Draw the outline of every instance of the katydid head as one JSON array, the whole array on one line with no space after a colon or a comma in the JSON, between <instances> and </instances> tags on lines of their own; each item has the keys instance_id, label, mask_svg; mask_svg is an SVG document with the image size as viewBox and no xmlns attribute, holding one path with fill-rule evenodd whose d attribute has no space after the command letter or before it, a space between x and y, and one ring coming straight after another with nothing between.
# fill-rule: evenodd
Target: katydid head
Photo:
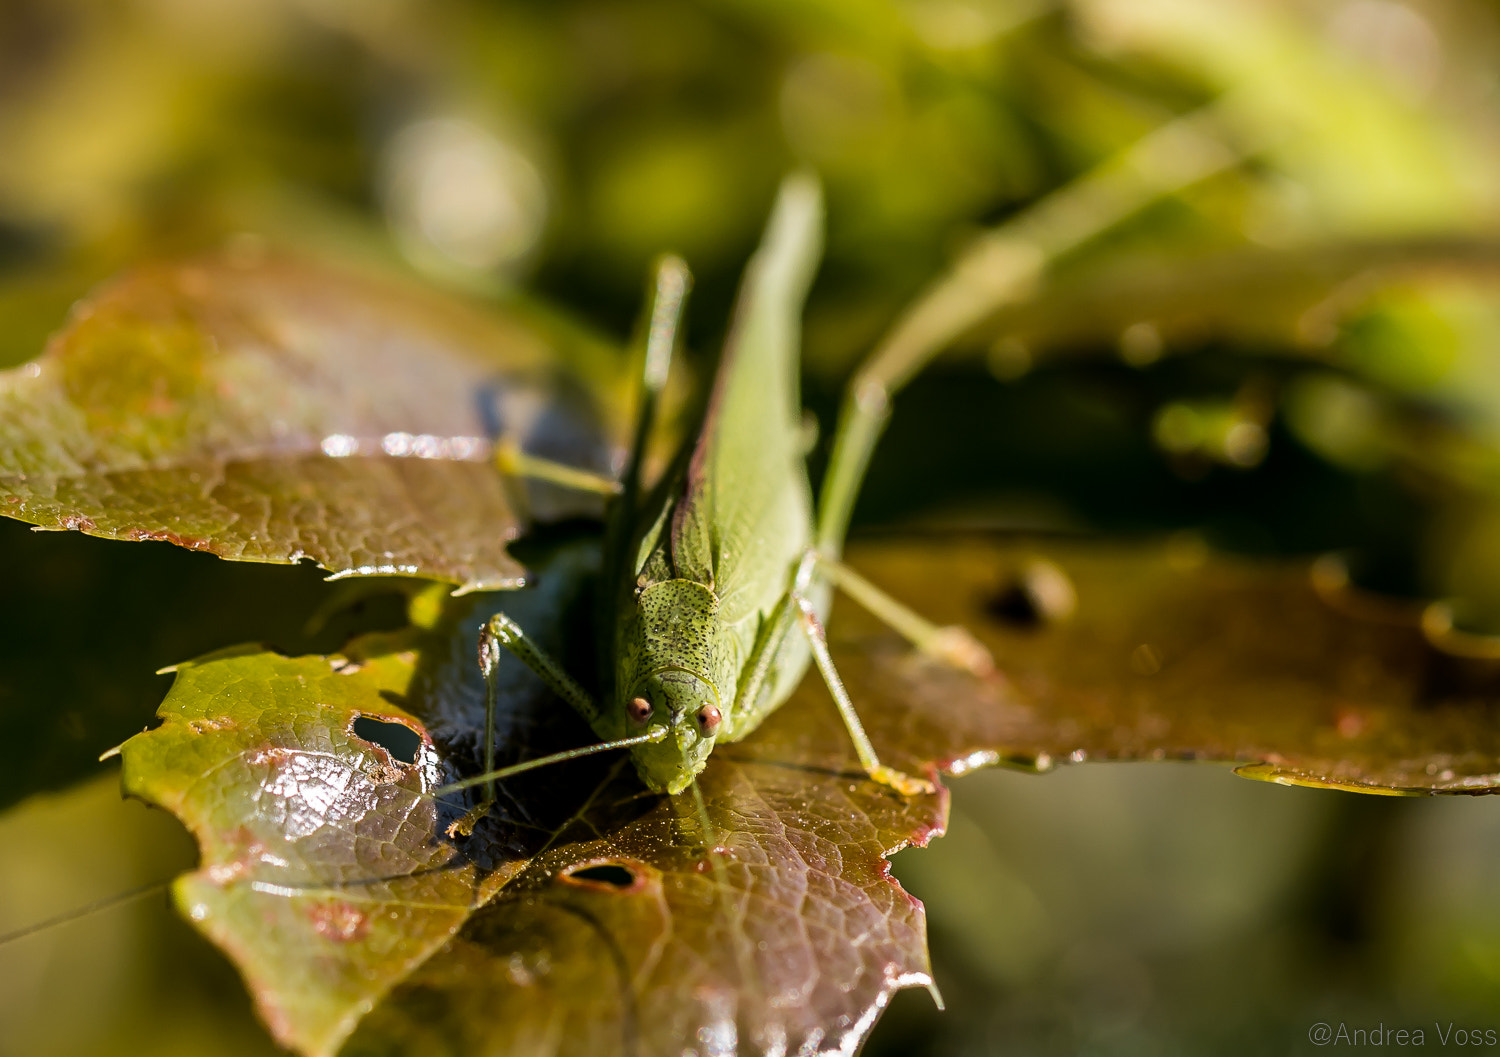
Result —
<instances>
[{"instance_id":1,"label":"katydid head","mask_svg":"<svg viewBox=\"0 0 1500 1057\"><path fill-rule=\"evenodd\" d=\"M722 722L718 691L709 676L679 667L662 667L648 674L634 687L625 707L628 730L635 735L662 730L661 739L634 746L633 757L642 780L654 790L675 794L683 791L706 764Z\"/></svg>"},{"instance_id":2,"label":"katydid head","mask_svg":"<svg viewBox=\"0 0 1500 1057\"><path fill-rule=\"evenodd\" d=\"M641 587L621 632L618 709L601 735L640 735L660 731L660 740L634 746L633 756L642 780L656 792L680 793L702 771L726 721L735 686L722 661L736 655L722 643L723 627L718 618L719 601L710 588L695 581L672 579Z\"/></svg>"}]
</instances>

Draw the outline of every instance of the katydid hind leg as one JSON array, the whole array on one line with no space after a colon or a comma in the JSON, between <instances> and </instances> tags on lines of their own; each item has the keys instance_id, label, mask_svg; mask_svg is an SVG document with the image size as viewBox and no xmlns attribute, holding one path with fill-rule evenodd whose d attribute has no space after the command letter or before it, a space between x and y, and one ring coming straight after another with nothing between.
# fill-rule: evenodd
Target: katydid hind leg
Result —
<instances>
[{"instance_id":1,"label":"katydid hind leg","mask_svg":"<svg viewBox=\"0 0 1500 1057\"><path fill-rule=\"evenodd\" d=\"M826 573L836 586L865 609L900 634L924 654L981 678L993 676L996 670L991 652L970 632L961 625L937 625L890 595L842 562L820 556L816 559L818 568Z\"/></svg>"},{"instance_id":2,"label":"katydid hind leg","mask_svg":"<svg viewBox=\"0 0 1500 1057\"><path fill-rule=\"evenodd\" d=\"M814 660L838 708L862 766L872 779L908 796L936 792L933 782L912 777L881 763L865 731L833 662L827 644L825 631L811 603L800 595L793 595L800 612L801 623L808 639Z\"/></svg>"},{"instance_id":3,"label":"katydid hind leg","mask_svg":"<svg viewBox=\"0 0 1500 1057\"><path fill-rule=\"evenodd\" d=\"M1149 204L1240 164L1247 152L1228 131L1237 125L1225 115L1233 95L1168 122L974 240L960 259L902 314L853 377L840 412L832 451L819 500L817 547L827 557L839 556L859 488L871 456L889 418L891 397L955 339L1000 307L1028 299L1047 270L1060 259L1113 228Z\"/></svg>"},{"instance_id":4,"label":"katydid hind leg","mask_svg":"<svg viewBox=\"0 0 1500 1057\"><path fill-rule=\"evenodd\" d=\"M503 434L495 444L492 459L508 501L521 521L526 524L535 519L527 488L521 483L528 480L577 492L598 495L610 500L621 492L621 485L610 476L527 453L522 448L517 437Z\"/></svg>"}]
</instances>

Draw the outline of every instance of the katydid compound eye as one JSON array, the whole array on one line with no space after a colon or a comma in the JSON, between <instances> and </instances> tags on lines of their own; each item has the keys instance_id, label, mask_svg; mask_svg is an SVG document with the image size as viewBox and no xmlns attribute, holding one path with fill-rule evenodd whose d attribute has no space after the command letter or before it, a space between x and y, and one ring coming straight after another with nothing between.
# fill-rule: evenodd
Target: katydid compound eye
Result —
<instances>
[{"instance_id":1,"label":"katydid compound eye","mask_svg":"<svg viewBox=\"0 0 1500 1057\"><path fill-rule=\"evenodd\" d=\"M635 697L626 706L626 711L630 720L638 724L644 724L651 716L653 710L650 701L643 697Z\"/></svg>"},{"instance_id":2,"label":"katydid compound eye","mask_svg":"<svg viewBox=\"0 0 1500 1057\"><path fill-rule=\"evenodd\" d=\"M701 735L705 737L711 737L715 735L720 726L722 717L719 709L712 705L704 705L696 714L697 723Z\"/></svg>"}]
</instances>

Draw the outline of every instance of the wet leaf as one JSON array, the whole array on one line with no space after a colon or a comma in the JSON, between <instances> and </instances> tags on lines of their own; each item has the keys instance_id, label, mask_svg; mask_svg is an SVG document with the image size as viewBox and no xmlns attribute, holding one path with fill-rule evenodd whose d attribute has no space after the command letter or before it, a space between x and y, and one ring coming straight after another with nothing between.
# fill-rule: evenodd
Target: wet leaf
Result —
<instances>
[{"instance_id":1,"label":"wet leaf","mask_svg":"<svg viewBox=\"0 0 1500 1057\"><path fill-rule=\"evenodd\" d=\"M815 692L781 710L755 740L721 753L700 781L712 832L705 833L692 796L650 796L623 758L578 761L506 782L498 804L467 841L446 835L468 802L437 805L425 791L476 767L483 695L476 659L477 627L499 605L578 670L589 652L573 635L598 551L588 540L538 563L533 590L456 598L438 629L358 640L345 657L288 658L252 649L222 652L182 666L162 711L163 725L126 743L126 790L174 811L200 839L203 866L177 883L175 896L186 914L237 962L277 1039L303 1053L332 1053L361 1016L373 1007L350 1052L662 1053L696 1037L708 1049L850 1051L897 988L927 982L922 908L887 875L889 853L932 836L942 824L942 798L902 799L860 776L831 702ZM501 726L507 759L522 759L593 740L588 728L516 664L504 669ZM357 735L379 734L360 719L408 724L422 739L411 762Z\"/></svg>"},{"instance_id":2,"label":"wet leaf","mask_svg":"<svg viewBox=\"0 0 1500 1057\"><path fill-rule=\"evenodd\" d=\"M405 624L405 608L396 589L422 583L402 578L370 578L326 584L315 568L225 562L162 544L146 546L105 543L74 533L36 533L20 522L0 518L0 577L5 605L0 611L0 708L8 741L19 748L0 771L0 808L43 789L58 789L100 772L99 754L142 729L171 680L155 670L223 646L227 642L256 641L303 653L335 650L357 631L395 628ZM321 628L310 628L310 619L356 587L386 591L330 615Z\"/></svg>"},{"instance_id":3,"label":"wet leaf","mask_svg":"<svg viewBox=\"0 0 1500 1057\"><path fill-rule=\"evenodd\" d=\"M275 988L280 1001L260 1005L276 1036L318 1053L343 1037L372 1001L439 947L467 917L474 879L473 865L454 863L455 850L431 840L435 813L418 776L436 770L432 748L424 743L414 765L404 766L377 744L365 742L353 732L356 719L410 723L409 716L386 700L405 691L413 670L402 656L379 657L351 672L322 658L288 659L251 648L212 655L181 669L169 706L188 700L159 731L133 739L126 755L126 787L175 812L198 836L205 868L178 881L174 895L187 915L228 952L254 986ZM301 958L286 957L289 946L304 952Z\"/></svg>"},{"instance_id":4,"label":"wet leaf","mask_svg":"<svg viewBox=\"0 0 1500 1057\"><path fill-rule=\"evenodd\" d=\"M1045 768L1072 760L1197 760L1234 762L1247 777L1376 793L1482 793L1500 789L1500 743L1491 718L1500 694L1500 650L1483 657L1488 638L1423 632L1421 603L1371 596L1349 585L1328 562L1259 562L1210 556L1200 545L1142 546L1048 543L1026 546L976 541L961 545L906 543L866 547L857 554L878 584L940 623L964 623L988 645L1005 680L986 686L917 657L854 605L843 604L831 626L843 675L873 734L914 760L937 759L952 773L995 761Z\"/></svg>"},{"instance_id":5,"label":"wet leaf","mask_svg":"<svg viewBox=\"0 0 1500 1057\"><path fill-rule=\"evenodd\" d=\"M106 286L82 303L40 359L0 375L0 511L38 525L121 539L157 539L235 559L285 563L309 557L336 575L396 573L447 580L472 588L512 585L523 570L505 549L527 522L596 513L598 498L541 484L509 490L489 462L493 439L503 432L532 453L607 472L618 394L597 352L551 327L483 313L433 295L308 264L226 258L144 267Z\"/></svg>"},{"instance_id":6,"label":"wet leaf","mask_svg":"<svg viewBox=\"0 0 1500 1057\"><path fill-rule=\"evenodd\" d=\"M426 791L477 768L483 689L474 658L477 626L500 605L580 672L589 652L582 622L597 551L583 539L539 562L533 590L454 599L438 627L356 640L345 656L288 658L246 648L183 665L156 729L124 747L128 791L174 810L200 838L204 866L177 883L179 904L240 966L278 1040L305 1053L332 1053L346 1042L348 1053L664 1053L694 1039L707 1050L849 1052L896 989L927 981L924 913L887 875L888 854L942 831L943 798L904 799L864 779L826 689L813 677L748 741L718 747L701 781L711 831L705 831L692 798L648 795L622 758L579 761L511 779L470 839L447 835L472 801L436 804ZM1066 760L1185 759L1232 761L1253 777L1375 792L1481 792L1500 784L1500 742L1485 723L1500 665L1489 661L1491 683L1454 681L1463 666L1431 646L1399 607L1314 585L1305 567L1216 559L1195 548L922 541L858 547L853 560L880 584L943 622L966 622L993 651L1002 675L980 681L917 655L851 603L842 602L832 627L837 661L879 752L896 767L957 773L998 761L1041 769ZM504 668L501 728L507 763L591 741L587 728L516 663ZM405 725L421 737L413 751L384 747L374 720Z\"/></svg>"}]
</instances>

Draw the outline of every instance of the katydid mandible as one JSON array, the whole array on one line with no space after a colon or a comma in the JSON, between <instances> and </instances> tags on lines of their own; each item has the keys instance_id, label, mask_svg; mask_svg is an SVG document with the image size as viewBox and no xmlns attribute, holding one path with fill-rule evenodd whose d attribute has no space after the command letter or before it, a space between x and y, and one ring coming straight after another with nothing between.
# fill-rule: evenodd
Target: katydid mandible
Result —
<instances>
[{"instance_id":1,"label":"katydid mandible","mask_svg":"<svg viewBox=\"0 0 1500 1057\"><path fill-rule=\"evenodd\" d=\"M647 336L643 391L633 450L606 520L604 702L597 702L503 613L490 618L480 634L480 661L488 685L485 773L443 788L440 793L484 784L489 804L495 780L562 759L628 745L641 778L654 792L681 793L703 769L716 743L742 739L785 701L814 661L832 694L868 776L906 795L932 791L932 784L881 764L829 656L822 625L836 584L928 653L982 675L993 670L988 653L962 628L934 626L839 563L847 513L864 466L830 466L829 478L851 493L825 496L821 516L815 516L807 471L798 384L800 315L821 249L822 206L819 185L808 175L785 180L762 241L744 276L736 311L701 427L651 495L640 497L641 452L667 372L688 277L682 262L669 258L659 268ZM587 720L604 743L493 770L495 675L504 648L524 662Z\"/></svg>"}]
</instances>

